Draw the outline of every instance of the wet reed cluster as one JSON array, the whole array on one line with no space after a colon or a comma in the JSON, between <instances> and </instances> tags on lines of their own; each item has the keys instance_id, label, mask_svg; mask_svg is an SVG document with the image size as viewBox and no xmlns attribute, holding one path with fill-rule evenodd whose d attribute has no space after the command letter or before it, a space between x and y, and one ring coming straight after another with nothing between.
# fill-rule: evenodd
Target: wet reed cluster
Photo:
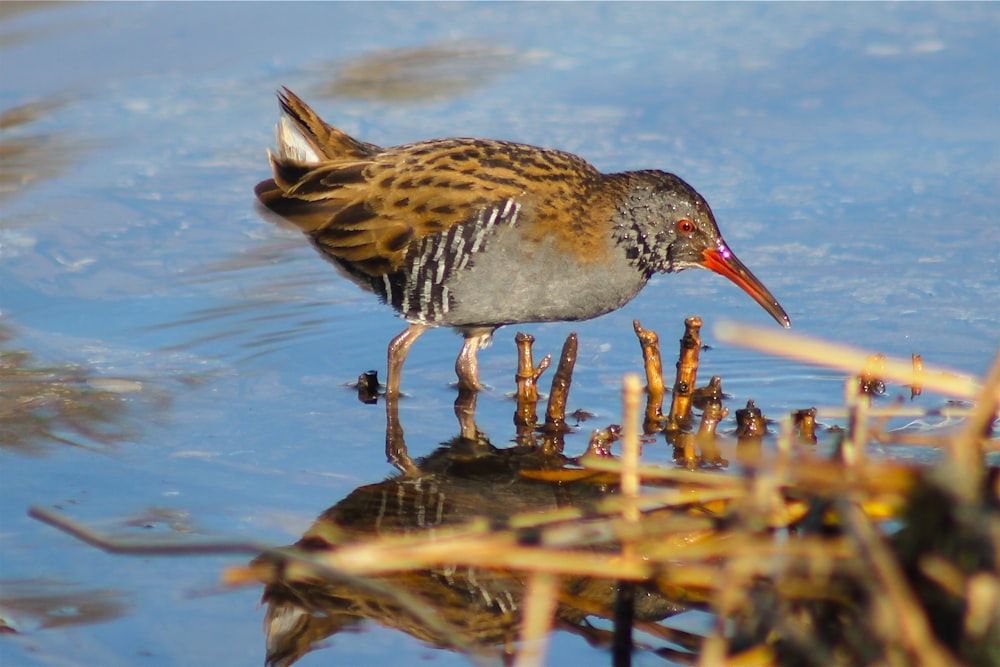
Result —
<instances>
[{"instance_id":1,"label":"wet reed cluster","mask_svg":"<svg viewBox=\"0 0 1000 667\"><path fill-rule=\"evenodd\" d=\"M686 322L668 410L657 335L635 323L645 362L646 389L634 375L624 381L622 424L595 431L586 453L573 457L564 453L565 408L576 350L575 336L568 338L557 365L543 419L537 418L538 382L550 359L533 364L530 337L518 335L516 445L498 450L472 427L428 458L407 460L401 430L386 436L402 475L359 489L323 514L297 544L227 573L233 582L264 581L271 664L290 664L318 640L368 618L406 631L427 642L466 651L477 660L529 665L558 662L558 656L546 656L546 638L554 627L609 647L614 664L628 664L634 650L646 651L684 665L996 665L1000 659L1000 471L984 463L999 444L991 431L1000 394L1000 364L983 381L926 367L918 357L906 363L808 340L741 328L721 328L719 338L763 348L780 344L783 354L838 368L853 366L844 406L833 411L805 407L779 419L770 454L760 451L771 424L752 403L737 412L736 442L715 432L726 411L719 377L696 387L701 321L693 317ZM889 417L926 412L899 403L876 408L871 397L895 381L918 393L925 388L959 400L949 409L962 425L946 435L899 434L886 428ZM936 448L942 455L935 466L867 456L874 442ZM673 628L669 619L692 608L714 614L714 632L698 635ZM639 452L662 436L674 447L674 465L644 465ZM830 418L847 425L823 432L827 447L817 447L817 424Z\"/></svg>"}]
</instances>

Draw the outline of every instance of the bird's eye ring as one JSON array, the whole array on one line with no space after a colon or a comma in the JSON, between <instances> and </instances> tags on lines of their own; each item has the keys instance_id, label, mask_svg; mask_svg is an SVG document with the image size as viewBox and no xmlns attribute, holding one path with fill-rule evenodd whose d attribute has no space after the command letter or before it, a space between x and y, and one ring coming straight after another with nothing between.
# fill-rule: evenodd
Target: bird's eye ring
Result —
<instances>
[{"instance_id":1,"label":"bird's eye ring","mask_svg":"<svg viewBox=\"0 0 1000 667\"><path fill-rule=\"evenodd\" d=\"M677 229L679 233L684 234L690 234L695 230L695 226L693 222L687 219L682 219L677 222Z\"/></svg>"}]
</instances>

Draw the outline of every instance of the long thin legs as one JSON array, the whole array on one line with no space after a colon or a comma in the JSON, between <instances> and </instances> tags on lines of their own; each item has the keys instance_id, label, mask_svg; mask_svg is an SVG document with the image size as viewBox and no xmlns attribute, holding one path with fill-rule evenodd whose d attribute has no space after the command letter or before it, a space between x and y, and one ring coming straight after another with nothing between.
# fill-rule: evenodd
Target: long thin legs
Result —
<instances>
[{"instance_id":1,"label":"long thin legs","mask_svg":"<svg viewBox=\"0 0 1000 667\"><path fill-rule=\"evenodd\" d=\"M483 389L478 380L478 365L477 352L490 342L494 330L478 328L464 331L464 340L462 348L455 365L460 390L475 391ZM400 379L403 365L409 351L416 339L431 327L425 324L412 323L391 341L388 347L388 370L386 388L386 396L395 397L399 395Z\"/></svg>"},{"instance_id":2,"label":"long thin legs","mask_svg":"<svg viewBox=\"0 0 1000 667\"><path fill-rule=\"evenodd\" d=\"M424 324L412 323L391 341L388 347L388 362L386 396L397 397L399 393L400 378L403 364L409 351L416 339L430 327Z\"/></svg>"},{"instance_id":3,"label":"long thin legs","mask_svg":"<svg viewBox=\"0 0 1000 667\"><path fill-rule=\"evenodd\" d=\"M477 391L483 388L478 380L478 362L477 355L478 351L489 343L493 333L493 329L475 329L466 331L463 345L455 366L460 390Z\"/></svg>"}]
</instances>

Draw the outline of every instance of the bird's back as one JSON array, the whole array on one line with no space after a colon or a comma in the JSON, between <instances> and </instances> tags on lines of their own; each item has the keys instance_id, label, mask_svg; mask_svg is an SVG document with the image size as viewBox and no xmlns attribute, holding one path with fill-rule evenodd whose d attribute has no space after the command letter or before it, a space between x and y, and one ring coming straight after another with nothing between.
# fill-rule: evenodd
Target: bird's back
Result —
<instances>
[{"instance_id":1,"label":"bird's back","mask_svg":"<svg viewBox=\"0 0 1000 667\"><path fill-rule=\"evenodd\" d=\"M569 153L503 141L476 139L443 139L418 142L385 149L359 141L322 121L303 101L287 91L280 97L285 114L278 128L278 149L270 156L273 178L259 184L255 192L264 206L310 235L320 250L356 271L376 278L404 268L408 249L425 237L446 232L455 225L472 224L490 210L502 208L508 201L516 201L520 208L519 222L527 243L547 238L578 253L599 255L604 249L587 247L587 225L607 224L611 217L611 207L592 197L598 183L607 178L584 160Z\"/></svg>"}]
</instances>

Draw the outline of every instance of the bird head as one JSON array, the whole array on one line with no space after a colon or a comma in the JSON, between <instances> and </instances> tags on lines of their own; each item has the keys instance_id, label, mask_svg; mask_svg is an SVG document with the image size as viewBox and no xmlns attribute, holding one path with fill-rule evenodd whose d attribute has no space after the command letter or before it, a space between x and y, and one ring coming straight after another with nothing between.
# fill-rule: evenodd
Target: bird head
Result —
<instances>
[{"instance_id":1,"label":"bird head","mask_svg":"<svg viewBox=\"0 0 1000 667\"><path fill-rule=\"evenodd\" d=\"M640 171L625 173L626 193L620 204L616 221L616 235L629 248L630 260L649 273L671 273L694 267L706 268L725 277L742 289L767 311L778 323L787 328L791 325L788 316L772 294L733 253L723 238L710 208L702 196L679 177L662 171Z\"/></svg>"}]
</instances>

